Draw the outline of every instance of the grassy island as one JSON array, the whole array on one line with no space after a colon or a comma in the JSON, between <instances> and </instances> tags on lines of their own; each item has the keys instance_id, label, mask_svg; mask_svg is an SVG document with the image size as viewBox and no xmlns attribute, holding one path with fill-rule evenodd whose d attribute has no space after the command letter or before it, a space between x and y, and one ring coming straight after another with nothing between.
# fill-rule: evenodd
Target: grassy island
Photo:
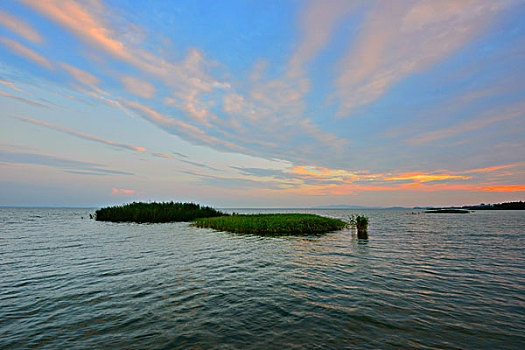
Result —
<instances>
[{"instance_id":1,"label":"grassy island","mask_svg":"<svg viewBox=\"0 0 525 350\"><path fill-rule=\"evenodd\" d=\"M214 217L195 219L194 226L205 228L212 228L217 230L238 233L243 233L265 235L297 235L320 234L343 229L349 224L338 219L324 217L312 214L256 214L252 215L238 215Z\"/></svg>"},{"instance_id":2,"label":"grassy island","mask_svg":"<svg viewBox=\"0 0 525 350\"><path fill-rule=\"evenodd\" d=\"M99 221L124 222L151 223L179 222L182 221L192 221L198 218L221 216L225 214L210 207L206 207L191 203L176 203L172 202L160 203L154 202L150 203L136 202L124 205L108 207L96 210L95 219Z\"/></svg>"},{"instance_id":3,"label":"grassy island","mask_svg":"<svg viewBox=\"0 0 525 350\"><path fill-rule=\"evenodd\" d=\"M424 212L427 213L450 213L465 214L470 213L470 211L462 209L435 209L433 210L428 210Z\"/></svg>"}]
</instances>

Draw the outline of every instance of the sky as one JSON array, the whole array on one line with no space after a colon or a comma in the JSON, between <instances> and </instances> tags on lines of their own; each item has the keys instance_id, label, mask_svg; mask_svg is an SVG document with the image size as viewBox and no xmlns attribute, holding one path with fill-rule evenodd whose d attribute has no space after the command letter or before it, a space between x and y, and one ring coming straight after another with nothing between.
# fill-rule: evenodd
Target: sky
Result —
<instances>
[{"instance_id":1,"label":"sky","mask_svg":"<svg viewBox=\"0 0 525 350\"><path fill-rule=\"evenodd\" d=\"M100 206L137 201L190 201L217 207L310 207L332 205L382 206L447 206L525 200L525 0L400 0L378 1L324 0L320 1L190 0L165 1L91 0L1 0L0 7L0 206Z\"/></svg>"}]
</instances>

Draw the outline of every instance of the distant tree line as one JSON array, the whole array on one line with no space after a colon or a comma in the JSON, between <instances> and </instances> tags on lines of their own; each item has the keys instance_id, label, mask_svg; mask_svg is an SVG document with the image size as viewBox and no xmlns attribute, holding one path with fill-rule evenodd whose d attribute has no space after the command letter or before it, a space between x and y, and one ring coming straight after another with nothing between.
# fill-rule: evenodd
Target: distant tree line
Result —
<instances>
[{"instance_id":1,"label":"distant tree line","mask_svg":"<svg viewBox=\"0 0 525 350\"><path fill-rule=\"evenodd\" d=\"M492 204L485 204L483 203L479 205L475 206L463 206L462 208L473 210L525 210L525 202L521 201L516 201L518 202L511 202Z\"/></svg>"}]
</instances>

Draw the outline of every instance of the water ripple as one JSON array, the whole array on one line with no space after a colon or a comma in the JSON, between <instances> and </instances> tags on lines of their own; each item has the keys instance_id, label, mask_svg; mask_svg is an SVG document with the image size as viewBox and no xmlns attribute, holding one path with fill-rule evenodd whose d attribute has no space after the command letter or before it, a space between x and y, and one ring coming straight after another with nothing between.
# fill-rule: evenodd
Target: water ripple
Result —
<instances>
[{"instance_id":1,"label":"water ripple","mask_svg":"<svg viewBox=\"0 0 525 350\"><path fill-rule=\"evenodd\" d=\"M185 223L151 225L101 223L85 219L91 211L82 209L0 209L0 348L181 348L379 348L432 349L437 348L520 349L525 347L525 258L523 240L525 212L480 212L469 215L413 215L403 210L369 210L370 231L368 240L359 240L348 230L311 238L246 236L195 228ZM343 218L358 212L332 210L321 214Z\"/></svg>"}]
</instances>

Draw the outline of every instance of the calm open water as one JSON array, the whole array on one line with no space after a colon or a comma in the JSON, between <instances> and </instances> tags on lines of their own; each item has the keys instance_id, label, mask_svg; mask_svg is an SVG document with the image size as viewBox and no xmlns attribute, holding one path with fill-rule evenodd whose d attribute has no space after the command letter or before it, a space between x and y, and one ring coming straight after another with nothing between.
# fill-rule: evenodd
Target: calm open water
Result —
<instances>
[{"instance_id":1,"label":"calm open water","mask_svg":"<svg viewBox=\"0 0 525 350\"><path fill-rule=\"evenodd\" d=\"M525 211L482 211L466 215L442 214L411 214L412 210L294 210L342 218L361 212L370 218L369 240L359 240L348 230L310 238L293 237L273 238L239 235L191 227L186 223L160 224L125 224L105 223L87 219L93 209L0 209L0 348L179 348L208 349L284 348L525 349Z\"/></svg>"}]
</instances>

